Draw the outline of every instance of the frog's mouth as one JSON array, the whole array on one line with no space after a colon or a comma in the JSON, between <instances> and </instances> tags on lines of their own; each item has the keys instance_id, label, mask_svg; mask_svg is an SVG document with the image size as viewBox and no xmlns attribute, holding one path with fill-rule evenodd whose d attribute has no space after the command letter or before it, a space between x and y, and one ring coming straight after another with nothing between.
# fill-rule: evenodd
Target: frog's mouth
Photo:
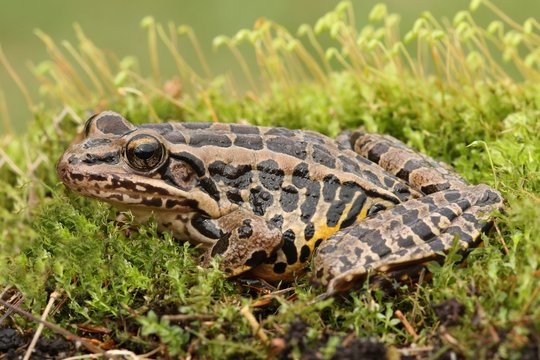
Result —
<instances>
[{"instance_id":1,"label":"frog's mouth","mask_svg":"<svg viewBox=\"0 0 540 360\"><path fill-rule=\"evenodd\" d=\"M173 186L158 177L149 177L126 171L119 158L119 154L111 153L100 157L99 164L95 163L89 164L72 154L66 153L59 161L57 165L57 173L61 181L70 189L82 195L111 203L118 207L128 209L169 211L179 213L204 212L211 216L219 216L218 204L198 188L186 190ZM91 160L98 159L94 155ZM89 156L85 155L84 160Z\"/></svg>"}]
</instances>

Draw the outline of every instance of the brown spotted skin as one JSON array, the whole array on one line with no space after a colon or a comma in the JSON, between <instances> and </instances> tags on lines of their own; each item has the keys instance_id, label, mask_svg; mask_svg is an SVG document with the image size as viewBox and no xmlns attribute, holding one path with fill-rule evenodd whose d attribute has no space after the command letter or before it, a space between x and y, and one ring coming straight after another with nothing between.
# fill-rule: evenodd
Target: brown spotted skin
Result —
<instances>
[{"instance_id":1,"label":"brown spotted skin","mask_svg":"<svg viewBox=\"0 0 540 360\"><path fill-rule=\"evenodd\" d=\"M329 292L339 291L371 269L393 269L398 265L432 257L435 252L447 250L451 241L444 239L442 248L437 240L420 244L420 240L395 240L394 232L378 230L370 236L384 246L362 239L363 233L375 226L372 222L381 217L407 232L419 233L426 227L410 225L410 218L428 216L421 206L430 206L430 212L458 206L461 199L480 205L463 211L447 221L434 218L443 231L455 227L457 233L473 238L467 244L474 243L485 226L485 212L500 207L501 198L494 190L482 185L491 196L488 206L476 198L479 192L470 187L458 176L436 161L417 153L390 137L375 137L357 132L336 141L315 132L234 124L210 123L165 123L134 126L117 113L104 112L89 119L82 135L74 141L57 164L58 177L70 188L84 195L100 199L132 211L138 221L145 221L153 213L162 230L170 230L178 238L201 244L208 249L206 259L219 254L221 268L232 276L249 270L256 276L270 281L289 280L300 274L320 243L337 244L321 249L314 265L316 281L329 285ZM433 201L432 205L422 205L419 201ZM384 247L391 249L388 254L381 251ZM432 228L436 238L440 235Z\"/></svg>"}]
</instances>

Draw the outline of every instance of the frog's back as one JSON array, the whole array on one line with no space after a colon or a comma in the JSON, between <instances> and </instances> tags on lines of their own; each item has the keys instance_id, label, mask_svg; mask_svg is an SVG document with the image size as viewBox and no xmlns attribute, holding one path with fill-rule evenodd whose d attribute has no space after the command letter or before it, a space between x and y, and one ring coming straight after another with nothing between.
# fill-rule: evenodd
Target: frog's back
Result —
<instances>
[{"instance_id":1,"label":"frog's back","mask_svg":"<svg viewBox=\"0 0 540 360\"><path fill-rule=\"evenodd\" d=\"M242 124L234 124L203 122L165 123L140 125L138 129L153 129L170 142L173 156L183 152L192 154L201 164L200 173L212 167L213 160L222 161L232 166L242 166L251 165L253 171L257 171L259 164L267 160L275 161L279 170L283 170L284 175L292 175L296 169L307 168L311 169L312 180L322 181L326 176L333 175L345 181L355 181L375 190L389 191L402 200L410 197L412 190L402 181L384 171L379 166L359 155L351 149L322 134L310 131Z\"/></svg>"},{"instance_id":2,"label":"frog's back","mask_svg":"<svg viewBox=\"0 0 540 360\"><path fill-rule=\"evenodd\" d=\"M146 125L141 127L159 129L161 136L171 143L171 156L191 162L205 178L203 182L206 189L220 204L222 215L239 207L247 210L280 228L283 235L282 249L254 270L257 276L271 280L289 278L295 272L303 268L316 247L327 237L342 228L349 226L370 214L390 207L411 197L412 190L402 182L348 148L321 134L307 131L233 124L211 123L169 123L171 124Z\"/></svg>"}]
</instances>

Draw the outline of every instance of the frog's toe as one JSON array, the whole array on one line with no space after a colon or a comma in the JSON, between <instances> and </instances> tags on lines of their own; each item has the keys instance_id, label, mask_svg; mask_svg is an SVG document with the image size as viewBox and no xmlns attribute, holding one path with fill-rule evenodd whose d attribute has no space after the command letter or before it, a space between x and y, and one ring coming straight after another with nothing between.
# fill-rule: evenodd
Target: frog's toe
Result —
<instances>
[{"instance_id":1,"label":"frog's toe","mask_svg":"<svg viewBox=\"0 0 540 360\"><path fill-rule=\"evenodd\" d=\"M391 272L434 258L438 253L447 252L451 247L456 236L462 249L466 249L477 242L482 232L486 231L491 225L489 215L493 211L502 207L502 199L498 192L485 185L476 185L457 190L447 190L401 204L387 211L382 212L354 226L336 233L323 243L314 258L313 273L314 281L327 286L327 294L333 294L347 290L353 286L355 282L364 278L368 271Z\"/></svg>"}]
</instances>

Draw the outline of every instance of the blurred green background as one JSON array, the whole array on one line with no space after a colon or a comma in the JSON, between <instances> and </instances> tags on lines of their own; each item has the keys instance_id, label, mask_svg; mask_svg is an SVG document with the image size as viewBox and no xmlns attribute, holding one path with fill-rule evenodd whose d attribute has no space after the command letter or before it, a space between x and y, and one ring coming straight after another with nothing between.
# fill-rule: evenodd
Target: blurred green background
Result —
<instances>
[{"instance_id":1,"label":"blurred green background","mask_svg":"<svg viewBox=\"0 0 540 360\"><path fill-rule=\"evenodd\" d=\"M161 0L157 1L141 0L122 1L106 0L80 1L57 0L45 1L24 1L2 0L0 7L0 44L11 63L36 97L37 86L28 68L29 60L35 65L47 57L44 46L33 33L34 29L39 28L56 40L75 40L73 24L78 22L95 44L120 56L135 55L138 59L143 74L150 74L145 30L140 28L140 19L151 14L158 22L174 21L177 25L186 24L194 29L205 51L214 74L226 71L233 65L233 59L226 50L212 50L212 39L220 34L231 35L241 28L251 28L257 18L264 17L278 22L293 32L303 23L313 23L326 12L334 8L339 1L331 0L262 1L258 0L201 0L197 1L179 0ZM401 27L403 35L423 11L430 11L438 18L452 19L457 11L467 9L469 0L363 0L353 1L357 19L357 26L361 27L366 24L369 11L378 2L387 4L389 11L398 13L402 16ZM6 98L11 127L17 132L23 132L28 121L31 117L18 90L3 68L0 68L0 88ZM529 17L540 18L540 0L492 0L496 5L520 23ZM494 17L485 8L476 15L480 23L486 23ZM172 63L164 62L165 75L173 75ZM6 126L0 121L0 131L4 134ZM194 58L187 59L196 62Z\"/></svg>"}]
</instances>

